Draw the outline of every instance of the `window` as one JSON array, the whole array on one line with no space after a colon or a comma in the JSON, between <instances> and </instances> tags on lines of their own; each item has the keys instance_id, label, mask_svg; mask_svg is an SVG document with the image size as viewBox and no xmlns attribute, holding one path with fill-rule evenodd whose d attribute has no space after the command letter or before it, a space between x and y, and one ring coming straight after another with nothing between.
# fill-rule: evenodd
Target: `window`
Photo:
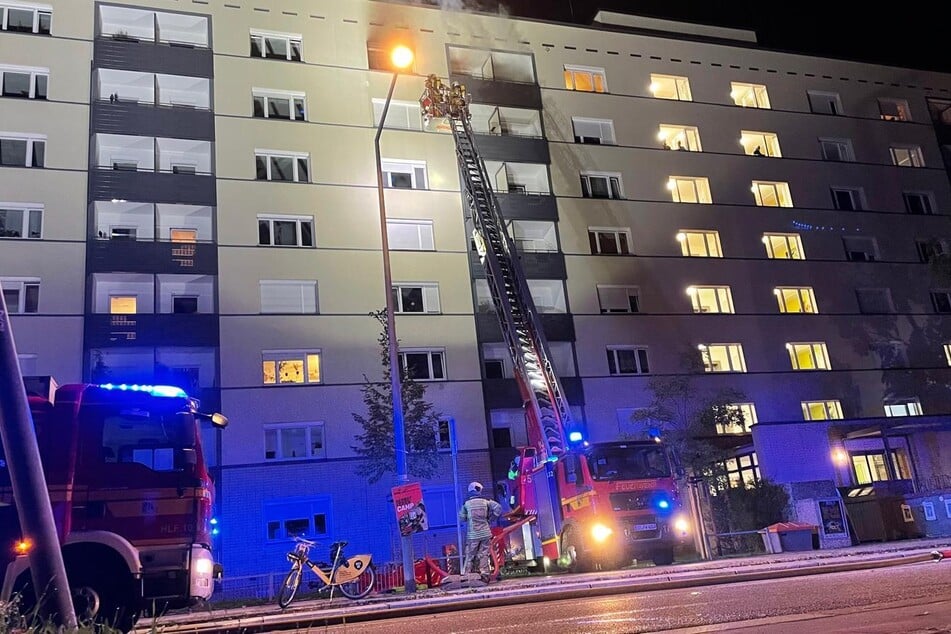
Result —
<instances>
[{"instance_id":1,"label":"window","mask_svg":"<svg viewBox=\"0 0 951 634\"><path fill-rule=\"evenodd\" d=\"M724 482L718 487L722 490L728 488L752 488L761 480L761 476L756 453L753 452L725 460L720 464L724 473Z\"/></svg>"},{"instance_id":2,"label":"window","mask_svg":"<svg viewBox=\"0 0 951 634\"><path fill-rule=\"evenodd\" d=\"M421 161L411 161L383 159L381 163L382 167L384 186L389 188L422 189L427 189L426 163Z\"/></svg>"},{"instance_id":3,"label":"window","mask_svg":"<svg viewBox=\"0 0 951 634\"><path fill-rule=\"evenodd\" d=\"M735 313L734 309L731 290L729 286L692 286L687 288L687 293L690 297L694 313Z\"/></svg>"},{"instance_id":4,"label":"window","mask_svg":"<svg viewBox=\"0 0 951 634\"><path fill-rule=\"evenodd\" d=\"M692 100L688 79L686 77L656 74L652 73L649 89L653 96L657 98L688 101Z\"/></svg>"},{"instance_id":5,"label":"window","mask_svg":"<svg viewBox=\"0 0 951 634\"><path fill-rule=\"evenodd\" d=\"M0 203L0 238L16 238L39 239L42 234L42 223L43 209L39 206L24 206L17 204Z\"/></svg>"},{"instance_id":6,"label":"window","mask_svg":"<svg viewBox=\"0 0 951 634\"><path fill-rule=\"evenodd\" d=\"M572 117L572 121L575 143L613 145L616 144L613 120L603 119L592 119L576 117Z\"/></svg>"},{"instance_id":7,"label":"window","mask_svg":"<svg viewBox=\"0 0 951 634\"><path fill-rule=\"evenodd\" d=\"M767 257L771 259L805 259L801 238L799 234L771 233L765 233L762 240L766 248Z\"/></svg>"},{"instance_id":8,"label":"window","mask_svg":"<svg viewBox=\"0 0 951 634\"><path fill-rule=\"evenodd\" d=\"M418 103L391 101L390 105L387 111L385 127L390 128L412 130L423 130L421 110ZM372 99L374 119L374 126L378 126L383 113L383 109L385 105L385 100L381 99Z\"/></svg>"},{"instance_id":9,"label":"window","mask_svg":"<svg viewBox=\"0 0 951 634\"><path fill-rule=\"evenodd\" d=\"M40 283L40 278L0 278L0 286L8 312L12 314L38 313L38 306Z\"/></svg>"},{"instance_id":10,"label":"window","mask_svg":"<svg viewBox=\"0 0 951 634\"><path fill-rule=\"evenodd\" d=\"M256 180L309 182L309 155L305 153L287 153L265 150L255 150L256 172Z\"/></svg>"},{"instance_id":11,"label":"window","mask_svg":"<svg viewBox=\"0 0 951 634\"><path fill-rule=\"evenodd\" d=\"M911 192L905 191L902 195L907 212L911 214L922 215L930 215L934 213L933 194L926 192Z\"/></svg>"},{"instance_id":12,"label":"window","mask_svg":"<svg viewBox=\"0 0 951 634\"><path fill-rule=\"evenodd\" d=\"M263 384L268 385L303 384L313 384L321 382L320 350L278 350L276 351L263 351L262 357Z\"/></svg>"},{"instance_id":13,"label":"window","mask_svg":"<svg viewBox=\"0 0 951 634\"><path fill-rule=\"evenodd\" d=\"M865 202L864 191L859 188L832 188L831 193L835 209L842 210L853 211L864 210L866 207Z\"/></svg>"},{"instance_id":14,"label":"window","mask_svg":"<svg viewBox=\"0 0 951 634\"><path fill-rule=\"evenodd\" d=\"M937 519L934 503L932 502L928 501L922 503L922 511L926 520L929 521L933 521Z\"/></svg>"},{"instance_id":15,"label":"window","mask_svg":"<svg viewBox=\"0 0 951 634\"><path fill-rule=\"evenodd\" d=\"M929 240L920 240L916 241L916 245L921 262L930 263L937 259L946 257L951 255L951 245L947 239L931 239Z\"/></svg>"},{"instance_id":16,"label":"window","mask_svg":"<svg viewBox=\"0 0 951 634\"><path fill-rule=\"evenodd\" d=\"M612 173L582 173L581 177L582 196L586 198L619 199L623 197L620 174Z\"/></svg>"},{"instance_id":17,"label":"window","mask_svg":"<svg viewBox=\"0 0 951 634\"><path fill-rule=\"evenodd\" d=\"M721 435L724 434L738 434L750 432L752 426L758 423L757 415L754 403L735 403L727 406L731 413L737 413L742 416L742 425L738 424L730 424L716 423L716 433Z\"/></svg>"},{"instance_id":18,"label":"window","mask_svg":"<svg viewBox=\"0 0 951 634\"><path fill-rule=\"evenodd\" d=\"M272 59L280 59L301 62L302 58L302 35L276 33L258 32L252 31L250 35L250 56Z\"/></svg>"},{"instance_id":19,"label":"window","mask_svg":"<svg viewBox=\"0 0 951 634\"><path fill-rule=\"evenodd\" d=\"M757 206L771 206L792 207L793 205L788 185L788 183L782 182L753 181L751 190L754 194L755 202Z\"/></svg>"},{"instance_id":20,"label":"window","mask_svg":"<svg viewBox=\"0 0 951 634\"><path fill-rule=\"evenodd\" d=\"M923 167L925 166L921 149L919 146L912 146L890 146L890 152L893 164L897 166L908 167Z\"/></svg>"},{"instance_id":21,"label":"window","mask_svg":"<svg viewBox=\"0 0 951 634\"><path fill-rule=\"evenodd\" d=\"M668 178L667 187L671 193L673 202L684 203L701 203L708 204L712 203L708 179L705 177L694 177L672 176Z\"/></svg>"},{"instance_id":22,"label":"window","mask_svg":"<svg viewBox=\"0 0 951 634\"><path fill-rule=\"evenodd\" d=\"M636 313L640 312L639 288L628 286L597 285L597 291L601 314L614 313Z\"/></svg>"},{"instance_id":23,"label":"window","mask_svg":"<svg viewBox=\"0 0 951 634\"><path fill-rule=\"evenodd\" d=\"M415 67L412 63L407 69L397 69L394 65L392 58L392 44L387 45L386 43L368 41L366 44L367 50L367 68L370 70L380 70L390 72L397 70L412 73Z\"/></svg>"},{"instance_id":24,"label":"window","mask_svg":"<svg viewBox=\"0 0 951 634\"><path fill-rule=\"evenodd\" d=\"M676 239L680 243L682 255L693 257L723 257L719 237L718 231L695 230L682 230L676 234Z\"/></svg>"},{"instance_id":25,"label":"window","mask_svg":"<svg viewBox=\"0 0 951 634\"><path fill-rule=\"evenodd\" d=\"M46 137L38 135L24 135L0 132L0 166L25 167L45 167L45 151Z\"/></svg>"},{"instance_id":26,"label":"window","mask_svg":"<svg viewBox=\"0 0 951 634\"><path fill-rule=\"evenodd\" d=\"M608 346L606 350L609 373L613 375L636 374L646 374L650 372L647 353L647 348L643 347L627 346Z\"/></svg>"},{"instance_id":27,"label":"window","mask_svg":"<svg viewBox=\"0 0 951 634\"><path fill-rule=\"evenodd\" d=\"M811 112L816 113L837 115L842 113L842 108L840 99L838 94L834 93L815 91L808 91L807 94Z\"/></svg>"},{"instance_id":28,"label":"window","mask_svg":"<svg viewBox=\"0 0 951 634\"><path fill-rule=\"evenodd\" d=\"M946 360L948 365L951 366L951 343L943 344L943 352L944 350Z\"/></svg>"},{"instance_id":29,"label":"window","mask_svg":"<svg viewBox=\"0 0 951 634\"><path fill-rule=\"evenodd\" d=\"M841 404L839 400L826 400L824 401L802 401L801 405L804 421L838 420L843 419Z\"/></svg>"},{"instance_id":30,"label":"window","mask_svg":"<svg viewBox=\"0 0 951 634\"><path fill-rule=\"evenodd\" d=\"M137 296L115 295L111 295L109 298L109 314L136 314L137 310Z\"/></svg>"},{"instance_id":31,"label":"window","mask_svg":"<svg viewBox=\"0 0 951 634\"><path fill-rule=\"evenodd\" d=\"M885 461L885 451L862 451L860 452L850 452L854 476L855 484L860 485L869 484L873 482L889 480L888 471ZM897 479L910 479L911 470L907 455L903 449L898 451L891 451L893 471Z\"/></svg>"},{"instance_id":32,"label":"window","mask_svg":"<svg viewBox=\"0 0 951 634\"><path fill-rule=\"evenodd\" d=\"M878 253L877 242L875 238L869 237L848 236L843 238L843 242L846 253L847 259L851 261L855 261L870 262L878 260Z\"/></svg>"},{"instance_id":33,"label":"window","mask_svg":"<svg viewBox=\"0 0 951 634\"><path fill-rule=\"evenodd\" d=\"M933 290L930 294L933 306L936 313L946 314L951 313L951 291L947 290Z\"/></svg>"},{"instance_id":34,"label":"window","mask_svg":"<svg viewBox=\"0 0 951 634\"><path fill-rule=\"evenodd\" d=\"M730 95L734 103L739 106L770 109L770 104L767 89L765 85L735 82L731 82L731 91Z\"/></svg>"},{"instance_id":35,"label":"window","mask_svg":"<svg viewBox=\"0 0 951 634\"><path fill-rule=\"evenodd\" d=\"M706 372L747 372L742 344L700 344L698 347Z\"/></svg>"},{"instance_id":36,"label":"window","mask_svg":"<svg viewBox=\"0 0 951 634\"><path fill-rule=\"evenodd\" d=\"M746 131L741 131L740 144L746 155L769 157L782 157L778 137L775 133L768 132Z\"/></svg>"},{"instance_id":37,"label":"window","mask_svg":"<svg viewBox=\"0 0 951 634\"><path fill-rule=\"evenodd\" d=\"M252 95L253 117L260 118L272 118L290 120L306 120L305 95L301 93L289 93L273 91L265 91L254 89Z\"/></svg>"},{"instance_id":38,"label":"window","mask_svg":"<svg viewBox=\"0 0 951 634\"><path fill-rule=\"evenodd\" d=\"M195 314L199 312L199 297L196 295L172 295L172 314Z\"/></svg>"},{"instance_id":39,"label":"window","mask_svg":"<svg viewBox=\"0 0 951 634\"><path fill-rule=\"evenodd\" d=\"M819 138L822 159L827 161L852 162L855 160L851 139L841 139Z\"/></svg>"},{"instance_id":40,"label":"window","mask_svg":"<svg viewBox=\"0 0 951 634\"><path fill-rule=\"evenodd\" d=\"M400 363L406 375L415 380L424 381L446 380L444 357L445 353L441 350L404 350L399 352Z\"/></svg>"},{"instance_id":41,"label":"window","mask_svg":"<svg viewBox=\"0 0 951 634\"><path fill-rule=\"evenodd\" d=\"M659 127L658 138L666 149L673 150L702 151L698 128L694 126L685 126L670 124L661 124Z\"/></svg>"},{"instance_id":42,"label":"window","mask_svg":"<svg viewBox=\"0 0 951 634\"><path fill-rule=\"evenodd\" d=\"M452 449L452 432L451 428L452 422L448 419L441 419L437 421L436 438L436 446L439 451L448 451Z\"/></svg>"},{"instance_id":43,"label":"window","mask_svg":"<svg viewBox=\"0 0 951 634\"><path fill-rule=\"evenodd\" d=\"M435 314L440 312L439 290L437 283L429 284L400 284L394 285L392 291L396 313L420 313Z\"/></svg>"},{"instance_id":44,"label":"window","mask_svg":"<svg viewBox=\"0 0 951 634\"><path fill-rule=\"evenodd\" d=\"M815 300L813 288L809 287L778 287L773 290L779 305L780 313L818 313L817 305Z\"/></svg>"},{"instance_id":45,"label":"window","mask_svg":"<svg viewBox=\"0 0 951 634\"><path fill-rule=\"evenodd\" d=\"M387 234L389 249L394 250L411 250L434 251L433 221L429 220L393 220L387 219Z\"/></svg>"},{"instance_id":46,"label":"window","mask_svg":"<svg viewBox=\"0 0 951 634\"><path fill-rule=\"evenodd\" d=\"M305 216L258 215L259 237L258 245L278 246L314 247L313 217Z\"/></svg>"},{"instance_id":47,"label":"window","mask_svg":"<svg viewBox=\"0 0 951 634\"><path fill-rule=\"evenodd\" d=\"M887 417L908 416L922 416L922 409L919 400L916 398L912 399L902 399L886 401L884 404L885 413Z\"/></svg>"},{"instance_id":48,"label":"window","mask_svg":"<svg viewBox=\"0 0 951 634\"><path fill-rule=\"evenodd\" d=\"M907 101L902 99L880 98L878 100L881 118L888 121L911 121L909 106Z\"/></svg>"},{"instance_id":49,"label":"window","mask_svg":"<svg viewBox=\"0 0 951 634\"><path fill-rule=\"evenodd\" d=\"M331 496L318 496L314 498L277 500L265 502L264 509L267 541L272 542L292 539L293 537L300 536L312 539L331 539L332 533Z\"/></svg>"},{"instance_id":50,"label":"window","mask_svg":"<svg viewBox=\"0 0 951 634\"><path fill-rule=\"evenodd\" d=\"M564 76L566 89L579 91L603 93L607 92L606 77L604 68L577 66L565 65L564 70Z\"/></svg>"},{"instance_id":51,"label":"window","mask_svg":"<svg viewBox=\"0 0 951 634\"><path fill-rule=\"evenodd\" d=\"M264 425L265 454L264 459L271 461L322 458L326 457L324 426L322 422L314 423L268 424Z\"/></svg>"},{"instance_id":52,"label":"window","mask_svg":"<svg viewBox=\"0 0 951 634\"><path fill-rule=\"evenodd\" d=\"M317 280L260 280L259 284L261 307L261 314L318 314L317 291Z\"/></svg>"},{"instance_id":53,"label":"window","mask_svg":"<svg viewBox=\"0 0 951 634\"><path fill-rule=\"evenodd\" d=\"M172 242L176 242L183 243L181 242L193 243L197 241L198 235L197 229L187 228L169 228L169 240Z\"/></svg>"},{"instance_id":54,"label":"window","mask_svg":"<svg viewBox=\"0 0 951 634\"><path fill-rule=\"evenodd\" d=\"M46 7L35 7L17 2L16 5L0 4L0 27L5 31L25 33L44 34L49 35L51 31L51 9Z\"/></svg>"},{"instance_id":55,"label":"window","mask_svg":"<svg viewBox=\"0 0 951 634\"><path fill-rule=\"evenodd\" d=\"M888 314L894 312L894 308L890 289L886 288L869 288L865 289L856 289L856 297L860 312L864 314Z\"/></svg>"},{"instance_id":56,"label":"window","mask_svg":"<svg viewBox=\"0 0 951 634\"><path fill-rule=\"evenodd\" d=\"M792 367L793 370L830 370L831 368L829 361L826 344L821 342L805 342L803 343L787 343L786 347L789 354Z\"/></svg>"},{"instance_id":57,"label":"window","mask_svg":"<svg viewBox=\"0 0 951 634\"><path fill-rule=\"evenodd\" d=\"M629 229L623 228L611 228L589 227L588 230L590 248L592 254L608 255L630 255L630 250L629 246L631 238Z\"/></svg>"},{"instance_id":58,"label":"window","mask_svg":"<svg viewBox=\"0 0 951 634\"><path fill-rule=\"evenodd\" d=\"M14 97L43 100L47 99L47 94L49 74L49 70L44 68L37 68L0 65L0 95L7 97Z\"/></svg>"}]
</instances>

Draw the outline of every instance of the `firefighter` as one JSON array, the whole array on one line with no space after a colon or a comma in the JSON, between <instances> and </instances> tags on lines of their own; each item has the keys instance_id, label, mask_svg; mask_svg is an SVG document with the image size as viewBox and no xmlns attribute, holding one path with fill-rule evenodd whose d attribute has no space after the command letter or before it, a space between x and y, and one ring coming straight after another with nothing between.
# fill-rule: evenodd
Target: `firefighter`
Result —
<instances>
[{"instance_id":1,"label":"firefighter","mask_svg":"<svg viewBox=\"0 0 951 634\"><path fill-rule=\"evenodd\" d=\"M498 502L482 497L483 485L476 481L472 481L468 487L468 498L461 508L459 515L460 519L467 523L467 538L465 550L465 556L462 573L468 573L473 563L477 562L478 570L484 582L488 583L490 579L490 563L491 531L490 522L501 516L502 509Z\"/></svg>"}]
</instances>

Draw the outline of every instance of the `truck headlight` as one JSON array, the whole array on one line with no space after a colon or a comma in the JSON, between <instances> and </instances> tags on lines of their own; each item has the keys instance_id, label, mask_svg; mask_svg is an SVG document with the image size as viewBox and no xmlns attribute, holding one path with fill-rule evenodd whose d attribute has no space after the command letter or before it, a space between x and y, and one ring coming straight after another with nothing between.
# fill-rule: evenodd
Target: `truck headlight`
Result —
<instances>
[{"instance_id":1,"label":"truck headlight","mask_svg":"<svg viewBox=\"0 0 951 634\"><path fill-rule=\"evenodd\" d=\"M214 566L213 560L201 558L194 561L194 570L197 575L209 575L213 572Z\"/></svg>"},{"instance_id":2,"label":"truck headlight","mask_svg":"<svg viewBox=\"0 0 951 634\"><path fill-rule=\"evenodd\" d=\"M592 526L591 534L595 541L599 542L603 542L610 537L613 532L611 528L600 523L597 523Z\"/></svg>"},{"instance_id":3,"label":"truck headlight","mask_svg":"<svg viewBox=\"0 0 951 634\"><path fill-rule=\"evenodd\" d=\"M676 518L673 524L675 530L680 533L688 533L690 526L689 520L681 516Z\"/></svg>"}]
</instances>

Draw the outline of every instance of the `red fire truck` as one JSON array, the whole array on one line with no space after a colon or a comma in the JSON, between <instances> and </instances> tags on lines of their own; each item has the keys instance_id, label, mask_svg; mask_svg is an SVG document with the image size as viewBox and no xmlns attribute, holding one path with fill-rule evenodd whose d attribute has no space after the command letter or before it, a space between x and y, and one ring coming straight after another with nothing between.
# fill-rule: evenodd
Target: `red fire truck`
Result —
<instances>
[{"instance_id":1,"label":"red fire truck","mask_svg":"<svg viewBox=\"0 0 951 634\"><path fill-rule=\"evenodd\" d=\"M24 378L57 529L77 616L130 629L141 612L185 606L210 597L220 570L211 553L214 489L202 452L198 422L203 420L222 428L228 423L223 415L199 413L198 403L178 387L129 385L65 385L58 387L50 377ZM27 555L33 545L29 535L21 535L9 474L0 452L0 570L5 570L0 601L16 597L28 608L34 599Z\"/></svg>"},{"instance_id":2,"label":"red fire truck","mask_svg":"<svg viewBox=\"0 0 951 634\"><path fill-rule=\"evenodd\" d=\"M510 472L516 501L513 515L536 516L536 531L516 547L529 558L559 562L568 568L612 567L625 564L635 557L649 557L659 565L673 562L675 544L685 539L689 524L683 514L668 450L656 437L640 442L584 443L581 425L572 420L570 407L552 363L548 344L514 243L508 232L489 174L477 148L470 123L469 94L461 83L448 84L430 75L420 102L423 114L428 119L447 119L455 143L458 163L472 227L472 240L480 257L504 339L514 363L514 374L524 405L529 446L521 448Z\"/></svg>"}]
</instances>

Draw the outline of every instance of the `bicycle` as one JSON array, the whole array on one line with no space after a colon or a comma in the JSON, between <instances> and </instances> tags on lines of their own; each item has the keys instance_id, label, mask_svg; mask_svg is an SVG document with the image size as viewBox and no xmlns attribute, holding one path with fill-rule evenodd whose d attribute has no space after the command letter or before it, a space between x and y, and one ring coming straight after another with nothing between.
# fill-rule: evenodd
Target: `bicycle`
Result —
<instances>
[{"instance_id":1,"label":"bicycle","mask_svg":"<svg viewBox=\"0 0 951 634\"><path fill-rule=\"evenodd\" d=\"M347 541L334 542L330 547L332 563L328 569L324 569L321 562L314 562L309 557L310 550L317 543L300 537L295 537L296 546L286 556L292 563L291 569L286 576L277 597L279 606L283 609L288 607L296 595L302 579L305 565L313 571L320 581L330 588L330 597L332 601L334 588L339 588L343 595L352 600L364 598L371 592L375 584L375 570L372 564L372 554L362 554L346 558L343 551Z\"/></svg>"}]
</instances>

